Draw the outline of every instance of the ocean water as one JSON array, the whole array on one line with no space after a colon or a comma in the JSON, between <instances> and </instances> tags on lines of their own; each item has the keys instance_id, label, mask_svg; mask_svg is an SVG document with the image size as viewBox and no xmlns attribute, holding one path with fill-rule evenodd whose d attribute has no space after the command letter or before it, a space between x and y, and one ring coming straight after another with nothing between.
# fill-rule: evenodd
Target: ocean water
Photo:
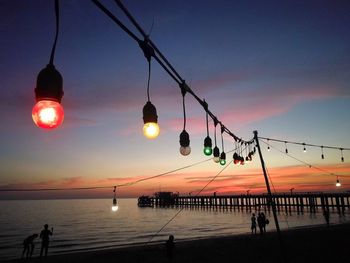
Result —
<instances>
[{"instance_id":1,"label":"ocean water","mask_svg":"<svg viewBox=\"0 0 350 263\"><path fill-rule=\"evenodd\" d=\"M77 251L108 248L122 246L129 246L147 242L164 242L170 233L175 236L175 240L192 239L217 236L240 234L250 232L250 221L251 213L246 211L203 209L185 209L168 225L158 235L154 236L166 222L178 212L179 208L138 208L136 199L118 199L119 211L111 212L112 199L85 199L81 200L48 200L0 201L0 260L19 258L21 256L23 239L29 235L41 232L45 223L49 224L49 228L54 227L54 232L50 243L49 254L69 253ZM304 213L299 215L295 213L291 215L279 214L280 225L282 229L321 224L326 223L320 210L315 214ZM331 223L335 224L350 221L350 215L348 211L343 217L333 212L330 218ZM267 226L267 231L275 230L272 214L266 214L271 223ZM36 238L36 245L33 257L38 256L41 242Z\"/></svg>"}]
</instances>

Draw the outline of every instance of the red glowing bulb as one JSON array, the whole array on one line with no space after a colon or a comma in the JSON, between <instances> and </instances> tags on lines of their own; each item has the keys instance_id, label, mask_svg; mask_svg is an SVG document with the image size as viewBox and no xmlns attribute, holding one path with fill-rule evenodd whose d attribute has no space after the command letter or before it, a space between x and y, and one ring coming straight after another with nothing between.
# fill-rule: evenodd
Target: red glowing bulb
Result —
<instances>
[{"instance_id":1,"label":"red glowing bulb","mask_svg":"<svg viewBox=\"0 0 350 263\"><path fill-rule=\"evenodd\" d=\"M63 107L58 102L49 100L41 100L37 102L33 108L32 113L32 117L35 124L39 127L45 129L53 129L58 127L62 123L64 118L64 114Z\"/></svg>"}]
</instances>

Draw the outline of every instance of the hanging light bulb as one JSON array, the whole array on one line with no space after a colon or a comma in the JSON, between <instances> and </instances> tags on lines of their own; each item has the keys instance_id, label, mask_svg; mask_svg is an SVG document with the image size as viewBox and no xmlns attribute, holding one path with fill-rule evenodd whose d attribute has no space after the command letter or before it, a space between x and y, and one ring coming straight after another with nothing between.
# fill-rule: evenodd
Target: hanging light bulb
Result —
<instances>
[{"instance_id":1,"label":"hanging light bulb","mask_svg":"<svg viewBox=\"0 0 350 263\"><path fill-rule=\"evenodd\" d=\"M185 97L187 90L187 85L184 81L179 85L180 87L182 96L183 112L183 121L184 119L183 126L183 130L180 134L180 141L179 139L180 145L180 153L184 156L190 155L191 151L189 135L186 130L186 114L185 101Z\"/></svg>"},{"instance_id":2,"label":"hanging light bulb","mask_svg":"<svg viewBox=\"0 0 350 263\"><path fill-rule=\"evenodd\" d=\"M340 148L341 154L341 162L344 162L343 152L343 148Z\"/></svg>"},{"instance_id":3,"label":"hanging light bulb","mask_svg":"<svg viewBox=\"0 0 350 263\"><path fill-rule=\"evenodd\" d=\"M306 146L304 142L303 145L303 152L306 153L307 151L306 150Z\"/></svg>"},{"instance_id":4,"label":"hanging light bulb","mask_svg":"<svg viewBox=\"0 0 350 263\"><path fill-rule=\"evenodd\" d=\"M234 152L233 156L233 160L234 164L238 165L240 163L239 156L237 153L238 152Z\"/></svg>"},{"instance_id":5,"label":"hanging light bulb","mask_svg":"<svg viewBox=\"0 0 350 263\"><path fill-rule=\"evenodd\" d=\"M285 140L285 153L288 154L287 143Z\"/></svg>"},{"instance_id":6,"label":"hanging light bulb","mask_svg":"<svg viewBox=\"0 0 350 263\"><path fill-rule=\"evenodd\" d=\"M215 117L213 120L214 124L214 137L215 147L213 149L213 160L216 164L217 163L220 161L220 151L218 147L217 146L216 128L216 127L218 123L218 121Z\"/></svg>"},{"instance_id":7,"label":"hanging light bulb","mask_svg":"<svg viewBox=\"0 0 350 263\"><path fill-rule=\"evenodd\" d=\"M112 208L111 208L113 212L119 211L118 210L118 208L116 196L116 186L114 186L114 191L113 189L114 194L112 206Z\"/></svg>"},{"instance_id":8,"label":"hanging light bulb","mask_svg":"<svg viewBox=\"0 0 350 263\"><path fill-rule=\"evenodd\" d=\"M146 137L150 139L154 139L155 138L159 135L160 131L160 129L158 123L158 118L156 109L154 105L149 101L147 101L147 102L143 108L143 122L144 120L143 132Z\"/></svg>"},{"instance_id":9,"label":"hanging light bulb","mask_svg":"<svg viewBox=\"0 0 350 263\"><path fill-rule=\"evenodd\" d=\"M64 117L64 112L63 108L60 104L64 93L63 90L63 79L60 73L56 69L53 63L57 40L58 36L59 22L59 5L58 0L55 1L56 25L56 33L55 38L52 49L49 64L45 68L41 70L37 77L37 81L35 91L36 104L34 106L32 110L32 118L35 124L39 127L45 129L52 129L56 128L62 124Z\"/></svg>"},{"instance_id":10,"label":"hanging light bulb","mask_svg":"<svg viewBox=\"0 0 350 263\"><path fill-rule=\"evenodd\" d=\"M203 106L206 112L206 122L207 136L204 140L204 147L203 152L206 156L210 156L213 152L212 147L212 141L210 137L209 138L209 133L208 116L208 105L204 99L203 102Z\"/></svg>"},{"instance_id":11,"label":"hanging light bulb","mask_svg":"<svg viewBox=\"0 0 350 263\"><path fill-rule=\"evenodd\" d=\"M268 143L267 150L270 151L269 139L267 139L267 145Z\"/></svg>"},{"instance_id":12,"label":"hanging light bulb","mask_svg":"<svg viewBox=\"0 0 350 263\"><path fill-rule=\"evenodd\" d=\"M220 163L221 165L225 165L226 163L226 156L225 152L222 152L220 156Z\"/></svg>"},{"instance_id":13,"label":"hanging light bulb","mask_svg":"<svg viewBox=\"0 0 350 263\"><path fill-rule=\"evenodd\" d=\"M203 151L206 156L210 156L213 152L212 147L212 141L210 137L208 136L207 136L204 141L204 149Z\"/></svg>"},{"instance_id":14,"label":"hanging light bulb","mask_svg":"<svg viewBox=\"0 0 350 263\"><path fill-rule=\"evenodd\" d=\"M323 146L321 146L321 159L324 159Z\"/></svg>"},{"instance_id":15,"label":"hanging light bulb","mask_svg":"<svg viewBox=\"0 0 350 263\"><path fill-rule=\"evenodd\" d=\"M240 146L240 154L239 158L241 166L242 165L244 165L245 161L244 163L245 160L243 156L243 147L244 143L245 142L241 141Z\"/></svg>"},{"instance_id":16,"label":"hanging light bulb","mask_svg":"<svg viewBox=\"0 0 350 263\"><path fill-rule=\"evenodd\" d=\"M226 163L226 155L224 151L224 147L223 134L225 129L223 125L221 123L221 133L222 147L222 151L220 155L220 163L221 165L225 165Z\"/></svg>"},{"instance_id":17,"label":"hanging light bulb","mask_svg":"<svg viewBox=\"0 0 350 263\"><path fill-rule=\"evenodd\" d=\"M147 101L143 108L143 118L144 124L143 129L143 133L147 138L152 139L153 139L159 136L160 130L158 123L158 119L156 107L151 103L150 98L150 91L149 93L150 88L151 66L151 59L153 55L154 57L154 52L153 48L149 45L148 39L143 40L145 41L140 41L139 45L143 51L146 58L148 62L148 69L147 92Z\"/></svg>"},{"instance_id":18,"label":"hanging light bulb","mask_svg":"<svg viewBox=\"0 0 350 263\"><path fill-rule=\"evenodd\" d=\"M338 178L337 177L336 183L336 187L340 187L341 185L341 184Z\"/></svg>"},{"instance_id":19,"label":"hanging light bulb","mask_svg":"<svg viewBox=\"0 0 350 263\"><path fill-rule=\"evenodd\" d=\"M190 142L189 135L186 131L187 130L183 130L180 135L180 153L184 156L186 156L190 154L191 152Z\"/></svg>"},{"instance_id":20,"label":"hanging light bulb","mask_svg":"<svg viewBox=\"0 0 350 263\"><path fill-rule=\"evenodd\" d=\"M245 143L245 147L246 145L245 150L245 157L246 155L245 159L245 163L248 164L249 164L250 160L249 156L248 158L249 154L249 152L248 154L250 145L249 143Z\"/></svg>"},{"instance_id":21,"label":"hanging light bulb","mask_svg":"<svg viewBox=\"0 0 350 263\"><path fill-rule=\"evenodd\" d=\"M216 145L213 150L213 157L214 155L213 160L216 164L217 163L220 161L220 151L218 147Z\"/></svg>"}]
</instances>

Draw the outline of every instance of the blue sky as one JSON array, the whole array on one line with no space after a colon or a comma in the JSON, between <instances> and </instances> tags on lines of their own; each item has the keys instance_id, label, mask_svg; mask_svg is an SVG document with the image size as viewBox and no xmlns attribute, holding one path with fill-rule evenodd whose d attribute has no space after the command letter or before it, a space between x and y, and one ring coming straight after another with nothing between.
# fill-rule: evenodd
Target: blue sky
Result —
<instances>
[{"instance_id":1,"label":"blue sky","mask_svg":"<svg viewBox=\"0 0 350 263\"><path fill-rule=\"evenodd\" d=\"M31 119L31 110L34 105L34 90L37 73L48 64L55 26L53 1L35 0L31 1L0 1L0 89L0 117L3 123L0 128L0 186L5 187L17 187L109 185L163 172L204 159L202 146L205 135L205 114L190 95L186 99L188 121L187 130L190 134L192 151L189 157L179 155L178 137L182 127L181 95L177 86L156 63L152 62L151 101L157 106L161 135L151 142L142 136L142 108L146 100L147 63L136 43L89 1L61 1L60 33L54 63L64 78L64 96L62 102L65 112L65 122L57 130L48 132L36 128ZM251 139L253 130L258 130L260 136L350 148L348 113L350 109L349 97L350 67L350 3L346 1L130 1L123 2L148 33L151 29L151 38L197 94L207 100L209 107L229 129L240 137ZM178 185L174 185L173 179L167 178L123 190L125 196L154 192L161 184L163 189L185 191L198 187L187 183L184 174L178 174ZM320 161L319 149L310 152L308 156L300 155L296 148L295 155L336 172L341 167L344 181L349 173L348 162L339 163L339 151L330 151L325 162ZM301 164L277 154L265 157L269 167L291 169ZM214 175L221 168L212 163L183 173L207 176ZM233 179L231 193L247 188L262 191L261 178L256 176L257 186L248 180L235 190ZM131 25L112 1L101 1L129 26ZM239 168L238 174L255 174L260 168L257 158L250 168ZM319 176L325 180L314 179L324 190L332 186L335 178ZM287 178L280 180L276 177L276 186L283 191L291 185ZM304 172L298 176L297 186L301 189L308 187ZM225 136L225 149L233 149L233 141ZM350 160L349 152L344 152L345 160ZM235 168L231 168L227 175L236 173ZM316 184L311 189L319 189Z\"/></svg>"}]
</instances>

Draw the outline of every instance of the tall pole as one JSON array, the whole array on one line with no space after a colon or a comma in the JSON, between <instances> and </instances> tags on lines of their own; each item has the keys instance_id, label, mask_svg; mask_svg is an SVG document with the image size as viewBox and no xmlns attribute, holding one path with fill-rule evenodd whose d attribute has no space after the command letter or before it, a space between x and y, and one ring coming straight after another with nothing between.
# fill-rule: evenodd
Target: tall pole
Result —
<instances>
[{"instance_id":1,"label":"tall pole","mask_svg":"<svg viewBox=\"0 0 350 263\"><path fill-rule=\"evenodd\" d=\"M276 228L278 234L278 238L283 252L283 257L285 262L287 262L284 251L284 247L283 245L281 233L279 225L275 203L272 197L272 195L268 178L264 161L261 151L261 150L258 137L258 132L256 131L254 131L254 137L258 151L264 176L267 190L268 194L268 204L269 202L272 208L274 220Z\"/></svg>"}]
</instances>

